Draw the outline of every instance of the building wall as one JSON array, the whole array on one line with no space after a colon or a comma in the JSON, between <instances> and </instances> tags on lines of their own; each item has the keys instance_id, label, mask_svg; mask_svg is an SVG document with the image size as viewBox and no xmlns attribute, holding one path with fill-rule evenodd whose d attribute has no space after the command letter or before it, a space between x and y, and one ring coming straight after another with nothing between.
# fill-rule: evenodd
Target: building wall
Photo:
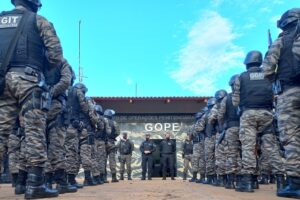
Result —
<instances>
[{"instance_id":1,"label":"building wall","mask_svg":"<svg viewBox=\"0 0 300 200\"><path fill-rule=\"evenodd\" d=\"M132 174L135 179L141 177L141 153L139 149L140 145L145 139L145 134L150 133L153 139L163 139L166 132L172 132L172 138L176 139L177 151L177 176L182 176L183 168L183 163L181 147L184 140L194 120L193 115L125 115L121 116L117 116L116 120L119 124L121 132L128 132L128 137L133 141L135 145L135 149L133 153L133 158L132 162L133 172Z\"/></svg>"}]
</instances>

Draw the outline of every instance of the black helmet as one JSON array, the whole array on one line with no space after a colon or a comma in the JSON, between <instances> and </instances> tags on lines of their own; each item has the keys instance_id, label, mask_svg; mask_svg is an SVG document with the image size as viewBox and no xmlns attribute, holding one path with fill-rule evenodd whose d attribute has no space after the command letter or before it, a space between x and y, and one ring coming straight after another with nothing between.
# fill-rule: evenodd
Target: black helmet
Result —
<instances>
[{"instance_id":1,"label":"black helmet","mask_svg":"<svg viewBox=\"0 0 300 200\"><path fill-rule=\"evenodd\" d=\"M222 89L223 90L219 90L215 93L215 97L218 102L220 102L226 95L227 97L227 91Z\"/></svg>"},{"instance_id":2,"label":"black helmet","mask_svg":"<svg viewBox=\"0 0 300 200\"><path fill-rule=\"evenodd\" d=\"M208 111L208 107L204 107L201 111L204 113L206 113Z\"/></svg>"},{"instance_id":3,"label":"black helmet","mask_svg":"<svg viewBox=\"0 0 300 200\"><path fill-rule=\"evenodd\" d=\"M245 59L244 64L247 65L255 64L260 66L262 63L262 53L258 51L250 51L247 55Z\"/></svg>"},{"instance_id":4,"label":"black helmet","mask_svg":"<svg viewBox=\"0 0 300 200\"><path fill-rule=\"evenodd\" d=\"M208 109L209 108L213 107L216 103L217 102L216 98L213 97L213 98L208 99L207 104Z\"/></svg>"},{"instance_id":5,"label":"black helmet","mask_svg":"<svg viewBox=\"0 0 300 200\"><path fill-rule=\"evenodd\" d=\"M103 109L101 105L95 105L95 110L97 113L102 115L103 113Z\"/></svg>"},{"instance_id":6,"label":"black helmet","mask_svg":"<svg viewBox=\"0 0 300 200\"><path fill-rule=\"evenodd\" d=\"M34 12L37 12L38 9L42 7L42 4L40 0L11 0L11 3L16 6L17 5L24 5L24 4L28 6L33 9Z\"/></svg>"},{"instance_id":7,"label":"black helmet","mask_svg":"<svg viewBox=\"0 0 300 200\"><path fill-rule=\"evenodd\" d=\"M104 112L104 116L110 118L110 119L115 115L115 111L111 109L106 109Z\"/></svg>"},{"instance_id":8,"label":"black helmet","mask_svg":"<svg viewBox=\"0 0 300 200\"><path fill-rule=\"evenodd\" d=\"M195 118L198 119L199 119L203 116L204 112L198 112L195 114Z\"/></svg>"},{"instance_id":9,"label":"black helmet","mask_svg":"<svg viewBox=\"0 0 300 200\"><path fill-rule=\"evenodd\" d=\"M235 74L237 75L233 75L230 79L228 84L230 84L228 85L232 87L234 84L236 79L239 78L239 74Z\"/></svg>"},{"instance_id":10,"label":"black helmet","mask_svg":"<svg viewBox=\"0 0 300 200\"><path fill-rule=\"evenodd\" d=\"M288 26L286 25L290 25L289 24L298 20L300 20L300 8L294 8L292 9L291 9L287 11L281 16L280 20L277 21L277 27L283 30Z\"/></svg>"},{"instance_id":11,"label":"black helmet","mask_svg":"<svg viewBox=\"0 0 300 200\"><path fill-rule=\"evenodd\" d=\"M88 90L86 86L82 83L76 83L74 86L74 87L83 91L83 93L86 93Z\"/></svg>"}]
</instances>

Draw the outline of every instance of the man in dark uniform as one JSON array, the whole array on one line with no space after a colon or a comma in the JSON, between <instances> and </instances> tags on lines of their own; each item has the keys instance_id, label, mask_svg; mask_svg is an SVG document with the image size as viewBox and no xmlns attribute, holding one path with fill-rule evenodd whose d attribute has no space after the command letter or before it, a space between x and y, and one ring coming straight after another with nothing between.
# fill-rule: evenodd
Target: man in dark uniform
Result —
<instances>
[{"instance_id":1,"label":"man in dark uniform","mask_svg":"<svg viewBox=\"0 0 300 200\"><path fill-rule=\"evenodd\" d=\"M192 135L188 135L182 145L182 156L184 160L184 165L183 180L185 180L187 179L187 175L193 155L193 144Z\"/></svg>"},{"instance_id":2,"label":"man in dark uniform","mask_svg":"<svg viewBox=\"0 0 300 200\"><path fill-rule=\"evenodd\" d=\"M55 190L50 190L45 187L43 179L43 171L47 157L45 132L46 124L46 112L49 108L49 98L46 98L47 91L45 87L41 87L44 77L43 72L45 68L44 62L47 58L51 67L55 67L60 66L63 58L62 48L53 25L43 17L36 13L42 5L40 0L12 0L11 2L16 6L15 10L0 13L0 106L0 163L2 163L2 157L7 146L8 136L11 134L19 114L24 118L24 123L20 124L24 129L25 137L27 170L28 174L25 198L33 199L38 198L57 197L59 193Z\"/></svg>"},{"instance_id":3,"label":"man in dark uniform","mask_svg":"<svg viewBox=\"0 0 300 200\"><path fill-rule=\"evenodd\" d=\"M171 179L174 180L175 180L174 175L175 177L175 162L176 146L175 142L170 139L170 133L166 133L165 138L166 139L162 141L160 145L160 150L162 161L162 166L163 180L166 180L167 171L167 167L169 167L170 171Z\"/></svg>"},{"instance_id":4,"label":"man in dark uniform","mask_svg":"<svg viewBox=\"0 0 300 200\"><path fill-rule=\"evenodd\" d=\"M140 150L142 154L142 176L141 180L145 180L146 178L146 172L148 172L148 180L152 180L153 161L153 155L151 154L156 151L156 147L154 143L153 142L150 138L150 134L148 132L146 135L146 139L142 144L141 143Z\"/></svg>"}]
</instances>

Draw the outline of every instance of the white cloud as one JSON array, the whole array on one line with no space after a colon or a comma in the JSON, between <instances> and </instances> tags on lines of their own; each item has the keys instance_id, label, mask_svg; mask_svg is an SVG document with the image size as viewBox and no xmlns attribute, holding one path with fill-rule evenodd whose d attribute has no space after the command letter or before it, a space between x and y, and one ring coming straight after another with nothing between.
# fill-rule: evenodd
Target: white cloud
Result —
<instances>
[{"instance_id":1,"label":"white cloud","mask_svg":"<svg viewBox=\"0 0 300 200\"><path fill-rule=\"evenodd\" d=\"M233 26L229 20L212 11L206 11L200 20L193 25L188 35L188 42L180 51L178 60L180 67L171 73L172 78L185 89L189 90L198 95L212 95L218 89L217 84L219 79L223 78L224 73L236 68L241 67L241 59L244 58L244 53L241 47L238 46L233 43L237 36L233 31Z\"/></svg>"}]
</instances>

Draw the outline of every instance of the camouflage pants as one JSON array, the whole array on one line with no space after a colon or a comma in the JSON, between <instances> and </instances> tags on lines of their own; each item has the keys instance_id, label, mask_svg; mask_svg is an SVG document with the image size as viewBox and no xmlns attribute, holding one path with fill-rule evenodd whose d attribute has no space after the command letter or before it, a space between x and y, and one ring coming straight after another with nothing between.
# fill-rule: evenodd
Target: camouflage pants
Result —
<instances>
[{"instance_id":1,"label":"camouflage pants","mask_svg":"<svg viewBox=\"0 0 300 200\"><path fill-rule=\"evenodd\" d=\"M275 133L271 133L273 134L264 134L261 138L261 148L262 156L263 154L266 158L266 166L264 166L268 169L269 168L273 174L285 174L283 159L280 154L280 149L279 144L276 138Z\"/></svg>"},{"instance_id":2,"label":"camouflage pants","mask_svg":"<svg viewBox=\"0 0 300 200\"><path fill-rule=\"evenodd\" d=\"M108 142L107 145L107 153L109 164L110 170L112 174L115 174L117 172L116 169L117 165L116 160L116 151L115 144L112 142Z\"/></svg>"},{"instance_id":3,"label":"camouflage pants","mask_svg":"<svg viewBox=\"0 0 300 200\"><path fill-rule=\"evenodd\" d=\"M271 174L271 168L268 158L268 156L266 151L262 151L259 157L258 164L258 165L259 174L264 174L268 175ZM262 144L260 148L264 148L262 146Z\"/></svg>"},{"instance_id":4,"label":"camouflage pants","mask_svg":"<svg viewBox=\"0 0 300 200\"><path fill-rule=\"evenodd\" d=\"M131 154L127 155L120 155L120 174L124 174L125 170L125 165L126 163L127 174L131 174L132 170L131 168L132 156Z\"/></svg>"},{"instance_id":5,"label":"camouflage pants","mask_svg":"<svg viewBox=\"0 0 300 200\"><path fill-rule=\"evenodd\" d=\"M239 135L239 127L231 127L226 130L226 133L223 141L224 145L224 150L226 161L226 174L238 174L240 170L241 164L240 148Z\"/></svg>"},{"instance_id":6,"label":"camouflage pants","mask_svg":"<svg viewBox=\"0 0 300 200\"><path fill-rule=\"evenodd\" d=\"M300 87L293 87L283 92L283 94L279 95L277 101L278 123L280 134L280 139L284 147L285 151L285 156L286 160L285 164L285 168L288 176L300 177L300 147L299 149L300 143Z\"/></svg>"},{"instance_id":7,"label":"camouflage pants","mask_svg":"<svg viewBox=\"0 0 300 200\"><path fill-rule=\"evenodd\" d=\"M92 175L94 176L98 176L100 175L100 171L98 159L99 158L98 153L99 155L96 143L95 144L91 146L92 154Z\"/></svg>"},{"instance_id":8,"label":"camouflage pants","mask_svg":"<svg viewBox=\"0 0 300 200\"><path fill-rule=\"evenodd\" d=\"M21 72L8 72L6 75L6 84L4 94L0 96L0 163L2 163L5 150L7 148L8 140L9 135L11 134L16 123L17 118L20 111L24 117L24 123L20 125L24 128L25 135L26 151L26 157L27 165L31 167L32 166L44 167L45 161L47 160L46 145L45 131L46 123L46 113L41 110L37 108L33 108L33 100L31 95L34 90L39 91L38 85L39 81L38 77L32 76L27 75ZM22 105L18 104L23 101Z\"/></svg>"},{"instance_id":9,"label":"camouflage pants","mask_svg":"<svg viewBox=\"0 0 300 200\"><path fill-rule=\"evenodd\" d=\"M91 171L92 169L93 162L92 157L92 145L88 144L88 137L89 133L88 133L87 129L83 129L81 133L79 135L79 143L80 155L80 159L82 166L85 171Z\"/></svg>"},{"instance_id":10,"label":"camouflage pants","mask_svg":"<svg viewBox=\"0 0 300 200\"><path fill-rule=\"evenodd\" d=\"M78 130L76 129L71 125L70 125L67 130L66 141L65 139L66 158L66 172L69 174L73 174L77 175L79 171L80 166L79 151L79 145Z\"/></svg>"},{"instance_id":11,"label":"camouflage pants","mask_svg":"<svg viewBox=\"0 0 300 200\"><path fill-rule=\"evenodd\" d=\"M193 153L191 162L192 168L192 172L199 172L201 174L205 174L206 169L205 168L205 153L204 140L202 140L198 143L194 144L193 149Z\"/></svg>"},{"instance_id":12,"label":"camouflage pants","mask_svg":"<svg viewBox=\"0 0 300 200\"><path fill-rule=\"evenodd\" d=\"M215 146L216 136L214 135L211 137L206 137L205 140L205 152L206 170L206 174L208 175L212 175L216 174L215 165Z\"/></svg>"},{"instance_id":13,"label":"camouflage pants","mask_svg":"<svg viewBox=\"0 0 300 200\"><path fill-rule=\"evenodd\" d=\"M184 163L184 168L183 173L186 174L187 174L190 168L190 164L192 160L193 156L192 154L190 155L185 155L184 157L184 161L183 165Z\"/></svg>"},{"instance_id":14,"label":"camouflage pants","mask_svg":"<svg viewBox=\"0 0 300 200\"><path fill-rule=\"evenodd\" d=\"M216 146L215 147L215 161L216 173L219 175L225 175L226 173L226 161L225 148L225 144L223 139L222 144L221 142L218 146L215 142ZM220 134L217 134L216 138L217 140L220 136Z\"/></svg>"},{"instance_id":15,"label":"camouflage pants","mask_svg":"<svg viewBox=\"0 0 300 200\"><path fill-rule=\"evenodd\" d=\"M60 169L65 169L65 148L64 143L65 145L66 130L62 123L59 123L59 118L63 108L63 106L60 101L54 99L52 102L51 107L48 113L47 118L47 124L48 128L47 132L48 136L48 147L47 151L48 155L48 161L47 159L45 171L47 172L51 172Z\"/></svg>"},{"instance_id":16,"label":"camouflage pants","mask_svg":"<svg viewBox=\"0 0 300 200\"><path fill-rule=\"evenodd\" d=\"M17 136L14 134L10 134L8 143L8 147L9 165L9 169L11 174L13 174L18 173L19 169L19 159L21 143L21 139Z\"/></svg>"},{"instance_id":17,"label":"camouflage pants","mask_svg":"<svg viewBox=\"0 0 300 200\"><path fill-rule=\"evenodd\" d=\"M244 111L241 117L240 126L240 131L239 135L242 147L242 165L241 174L255 174L257 170L256 169L256 142L257 134L265 131L268 126L272 123L273 119L272 113L268 110L262 109L250 109L245 111ZM277 156L279 156L279 148L274 148L275 141L268 137L265 139L262 138L262 143L266 141L266 146L265 151L270 157L270 162L273 166L272 165L273 170L281 174L283 170L283 164L281 158Z\"/></svg>"},{"instance_id":18,"label":"camouflage pants","mask_svg":"<svg viewBox=\"0 0 300 200\"><path fill-rule=\"evenodd\" d=\"M100 140L96 140L95 143L97 151L97 155L96 157L98 164L99 170L101 174L105 174L106 170L106 166L107 158L106 148L105 141Z\"/></svg>"}]
</instances>

